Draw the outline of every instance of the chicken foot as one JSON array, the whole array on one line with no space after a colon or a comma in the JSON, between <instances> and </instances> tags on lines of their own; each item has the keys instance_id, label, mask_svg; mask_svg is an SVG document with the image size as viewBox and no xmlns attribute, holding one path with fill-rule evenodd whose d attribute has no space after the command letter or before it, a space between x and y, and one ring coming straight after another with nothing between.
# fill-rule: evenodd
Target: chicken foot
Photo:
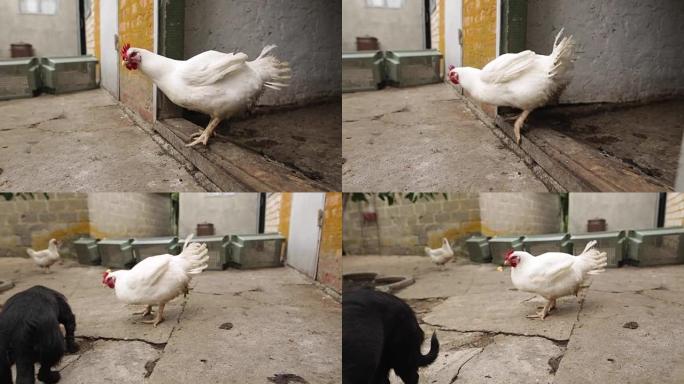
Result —
<instances>
[{"instance_id":1,"label":"chicken foot","mask_svg":"<svg viewBox=\"0 0 684 384\"><path fill-rule=\"evenodd\" d=\"M148 324L153 324L154 327L157 327L157 325L164 321L163 316L163 312L165 304L166 303L160 303L158 306L158 310L156 316L153 320L146 320L142 321L143 323Z\"/></svg>"},{"instance_id":2,"label":"chicken foot","mask_svg":"<svg viewBox=\"0 0 684 384\"><path fill-rule=\"evenodd\" d=\"M520 145L521 139L521 130L523 126L525 121L529 115L532 111L527 110L523 110L521 114L519 115L514 124L514 132L515 136L516 144Z\"/></svg>"},{"instance_id":3,"label":"chicken foot","mask_svg":"<svg viewBox=\"0 0 684 384\"><path fill-rule=\"evenodd\" d=\"M133 315L142 315L143 318L152 313L152 305L147 305L145 310L141 312L134 312Z\"/></svg>"},{"instance_id":4,"label":"chicken foot","mask_svg":"<svg viewBox=\"0 0 684 384\"><path fill-rule=\"evenodd\" d=\"M544 320L551 310L556 308L556 299L549 299L543 308L541 312L539 312L534 315L528 315L527 318L539 318L542 320Z\"/></svg>"},{"instance_id":5,"label":"chicken foot","mask_svg":"<svg viewBox=\"0 0 684 384\"><path fill-rule=\"evenodd\" d=\"M195 140L188 144L186 144L186 147L190 147L201 143L206 146L209 139L212 135L215 129L222 120L218 118L212 118L208 125L199 135ZM197 136L193 135L192 137Z\"/></svg>"}]
</instances>

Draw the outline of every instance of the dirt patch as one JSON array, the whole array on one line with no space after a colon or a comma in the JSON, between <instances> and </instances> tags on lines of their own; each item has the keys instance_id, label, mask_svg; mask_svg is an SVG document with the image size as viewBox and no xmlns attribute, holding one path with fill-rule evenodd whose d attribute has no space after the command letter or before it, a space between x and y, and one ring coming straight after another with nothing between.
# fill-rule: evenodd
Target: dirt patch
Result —
<instances>
[{"instance_id":1,"label":"dirt patch","mask_svg":"<svg viewBox=\"0 0 684 384\"><path fill-rule=\"evenodd\" d=\"M225 330L229 330L233 328L233 324L229 322L228 322L221 324L219 327L219 329Z\"/></svg>"},{"instance_id":2,"label":"dirt patch","mask_svg":"<svg viewBox=\"0 0 684 384\"><path fill-rule=\"evenodd\" d=\"M549 357L548 364L550 366L550 370L548 371L552 374L555 374L558 368L563 357L563 354L550 358Z\"/></svg>"},{"instance_id":3,"label":"dirt patch","mask_svg":"<svg viewBox=\"0 0 684 384\"><path fill-rule=\"evenodd\" d=\"M632 321L625 323L623 326L623 328L632 329L636 329L640 326L639 325L638 323L634 321Z\"/></svg>"},{"instance_id":4,"label":"dirt patch","mask_svg":"<svg viewBox=\"0 0 684 384\"><path fill-rule=\"evenodd\" d=\"M146 361L145 368L146 373L145 373L144 377L147 378L151 375L159 359L155 359L155 360Z\"/></svg>"},{"instance_id":5,"label":"dirt patch","mask_svg":"<svg viewBox=\"0 0 684 384\"><path fill-rule=\"evenodd\" d=\"M308 384L308 382L300 376L294 374L286 373L280 373L273 376L274 377L269 377L268 380L269 381L276 384L286 384L295 383Z\"/></svg>"}]
</instances>

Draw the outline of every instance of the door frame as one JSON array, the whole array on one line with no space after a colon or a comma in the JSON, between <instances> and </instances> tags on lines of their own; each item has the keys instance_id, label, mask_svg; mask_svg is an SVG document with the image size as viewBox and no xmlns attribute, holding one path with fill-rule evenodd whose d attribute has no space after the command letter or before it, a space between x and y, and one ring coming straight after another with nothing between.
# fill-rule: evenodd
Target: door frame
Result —
<instances>
[{"instance_id":1,"label":"door frame","mask_svg":"<svg viewBox=\"0 0 684 384\"><path fill-rule=\"evenodd\" d=\"M445 72L448 72L449 65L453 65L461 68L463 56L462 41L460 37L462 33L463 23L463 0L448 0L443 3L445 8L440 11L443 12L444 34L442 37L444 41L444 52ZM454 18L449 17L451 12L454 12Z\"/></svg>"},{"instance_id":2,"label":"door frame","mask_svg":"<svg viewBox=\"0 0 684 384\"><path fill-rule=\"evenodd\" d=\"M98 11L100 14L100 27L99 25L100 33L100 85L113 97L117 100L120 100L120 78L119 55L119 41L118 37L119 27L119 0L108 0L110 3L114 1L116 11L113 16L115 20L114 24L115 28L114 36L105 36L103 25L105 25L107 19L104 14L104 13L107 8L103 6L104 1L100 2ZM111 89L109 89L103 85L104 72L103 68L103 64L105 61L105 46L104 41L109 38L114 38L115 60L116 70L111 73L115 73L116 94L113 93Z\"/></svg>"}]
</instances>

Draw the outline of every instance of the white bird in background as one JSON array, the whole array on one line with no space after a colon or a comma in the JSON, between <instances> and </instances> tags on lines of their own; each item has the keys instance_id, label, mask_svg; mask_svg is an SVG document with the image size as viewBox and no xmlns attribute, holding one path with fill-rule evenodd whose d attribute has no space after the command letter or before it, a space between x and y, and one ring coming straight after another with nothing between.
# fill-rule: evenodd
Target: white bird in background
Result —
<instances>
[{"instance_id":1,"label":"white bird in background","mask_svg":"<svg viewBox=\"0 0 684 384\"><path fill-rule=\"evenodd\" d=\"M152 323L155 327L163 321L163 311L166 303L183 293L187 293L189 284L192 276L199 274L208 267L207 262L209 258L206 244L193 243L187 244L192 239L192 234L186 238L182 252L177 256L166 254L146 258L129 270L109 271L104 272L102 283L110 288L115 289L116 297L127 304L147 305L145 311L140 313L144 317L151 313L152 305L159 305L155 319L143 323Z\"/></svg>"},{"instance_id":2,"label":"white bird in background","mask_svg":"<svg viewBox=\"0 0 684 384\"><path fill-rule=\"evenodd\" d=\"M559 43L563 28L555 38L552 54L548 55L540 55L530 50L517 53L509 53L501 55L489 63L481 70L476 68L466 67L458 68L450 67L449 78L452 83L461 85L471 97L480 102L497 106L504 106L517 108L523 110L513 125L516 141L519 145L521 140L520 131L528 115L535 109L543 106L556 99L569 83L569 73L572 68L575 57L575 42L572 36L563 38Z\"/></svg>"},{"instance_id":3,"label":"white bird in background","mask_svg":"<svg viewBox=\"0 0 684 384\"><path fill-rule=\"evenodd\" d=\"M50 266L60 260L59 247L63 244L54 238L49 240L48 247L47 249L36 251L30 248L27 248L27 252L28 254L40 268L44 269L44 273L49 273Z\"/></svg>"},{"instance_id":4,"label":"white bird in background","mask_svg":"<svg viewBox=\"0 0 684 384\"><path fill-rule=\"evenodd\" d=\"M442 243L442 247L435 249L430 249L429 247L425 247L425 251L426 255L430 257L433 263L442 266L448 262L454 257L454 253L447 238L443 238Z\"/></svg>"},{"instance_id":5,"label":"white bird in background","mask_svg":"<svg viewBox=\"0 0 684 384\"><path fill-rule=\"evenodd\" d=\"M556 305L556 299L566 296L575 295L579 298L585 282L588 276L603 272L607 264L606 253L595 249L596 241L590 241L582 253L577 256L560 252L548 252L535 257L527 252L510 250L506 255L504 264L511 266L511 279L513 284L518 290L537 294L548 300L542 311L534 315L529 315L528 318L539 318L543 320Z\"/></svg>"},{"instance_id":6,"label":"white bird in background","mask_svg":"<svg viewBox=\"0 0 684 384\"><path fill-rule=\"evenodd\" d=\"M216 51L206 51L187 60L173 60L141 48L135 48L126 43L121 50L123 65L130 70L139 69L159 87L172 102L184 108L209 115L211 120L207 127L193 136L198 138L185 146L193 146L199 143L206 145L214 130L220 122L254 106L265 89L281 90L290 78L290 69L288 63L281 62L270 54L276 45L267 45L254 61L247 61L248 57L243 53L232 53L228 54Z\"/></svg>"}]
</instances>

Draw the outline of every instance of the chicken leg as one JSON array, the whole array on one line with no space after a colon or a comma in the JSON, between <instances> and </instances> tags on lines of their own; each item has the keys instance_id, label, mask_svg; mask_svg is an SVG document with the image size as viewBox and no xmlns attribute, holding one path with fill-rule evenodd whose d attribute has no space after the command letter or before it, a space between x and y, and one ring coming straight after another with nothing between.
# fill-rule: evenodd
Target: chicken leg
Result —
<instances>
[{"instance_id":1,"label":"chicken leg","mask_svg":"<svg viewBox=\"0 0 684 384\"><path fill-rule=\"evenodd\" d=\"M516 120L514 124L514 130L516 142L519 146L520 145L521 139L521 133L520 133L525 121L529 115L532 111L527 110L523 110L519 117Z\"/></svg>"},{"instance_id":2,"label":"chicken leg","mask_svg":"<svg viewBox=\"0 0 684 384\"><path fill-rule=\"evenodd\" d=\"M146 324L151 324L155 327L162 322L163 322L163 312L165 304L166 303L161 303L158 305L158 309L156 317L152 320L149 320L141 321Z\"/></svg>"},{"instance_id":3,"label":"chicken leg","mask_svg":"<svg viewBox=\"0 0 684 384\"><path fill-rule=\"evenodd\" d=\"M549 299L542 310L542 311L534 315L528 315L527 318L539 318L542 320L546 319L545 318L551 310L555 308L556 303L556 299Z\"/></svg>"},{"instance_id":4,"label":"chicken leg","mask_svg":"<svg viewBox=\"0 0 684 384\"><path fill-rule=\"evenodd\" d=\"M147 305L145 310L141 312L135 312L132 314L137 315L142 315L143 318L152 313L152 307L151 305Z\"/></svg>"},{"instance_id":5,"label":"chicken leg","mask_svg":"<svg viewBox=\"0 0 684 384\"><path fill-rule=\"evenodd\" d=\"M223 119L213 117L206 128L202 132L195 140L188 144L186 144L186 147L190 147L201 143L206 146L208 141L214 130Z\"/></svg>"}]
</instances>

